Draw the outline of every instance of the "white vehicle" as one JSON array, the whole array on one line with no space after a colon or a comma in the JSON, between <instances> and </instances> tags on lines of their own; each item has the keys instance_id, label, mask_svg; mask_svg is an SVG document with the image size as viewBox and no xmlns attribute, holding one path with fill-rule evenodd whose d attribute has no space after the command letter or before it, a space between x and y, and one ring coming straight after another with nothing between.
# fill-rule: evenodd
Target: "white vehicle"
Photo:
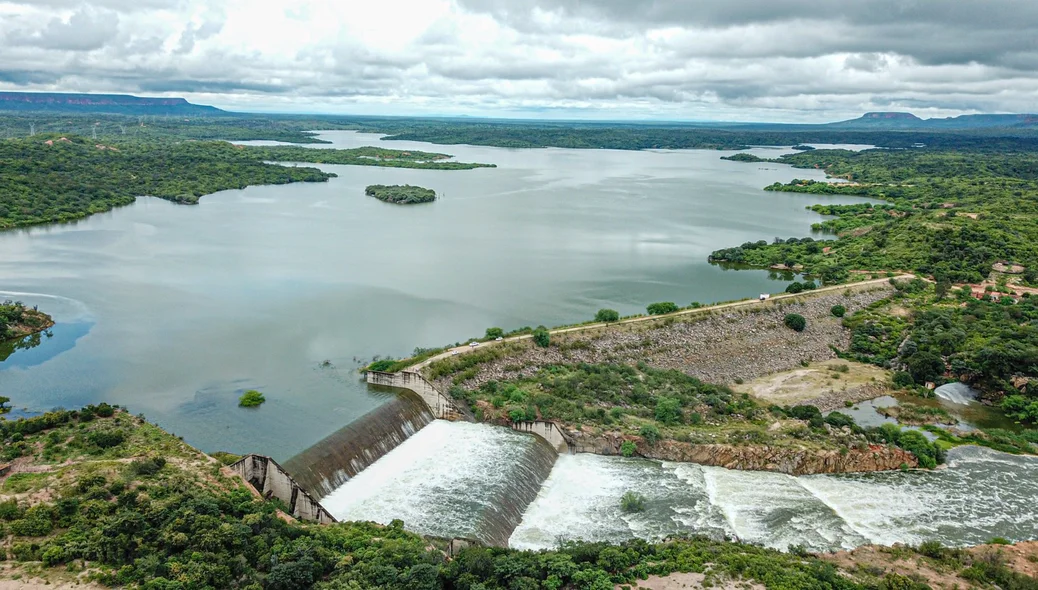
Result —
<instances>
[{"instance_id":1,"label":"white vehicle","mask_svg":"<svg viewBox=\"0 0 1038 590\"><path fill-rule=\"evenodd\" d=\"M503 339L504 338L500 336L496 338L495 341L502 341Z\"/></svg>"},{"instance_id":2,"label":"white vehicle","mask_svg":"<svg viewBox=\"0 0 1038 590\"><path fill-rule=\"evenodd\" d=\"M454 355L458 355L459 353L459 351L457 350L453 350L451 354Z\"/></svg>"},{"instance_id":3,"label":"white vehicle","mask_svg":"<svg viewBox=\"0 0 1038 590\"><path fill-rule=\"evenodd\" d=\"M471 347L475 347L479 346L479 342L473 341L474 342L470 342L469 345Z\"/></svg>"}]
</instances>

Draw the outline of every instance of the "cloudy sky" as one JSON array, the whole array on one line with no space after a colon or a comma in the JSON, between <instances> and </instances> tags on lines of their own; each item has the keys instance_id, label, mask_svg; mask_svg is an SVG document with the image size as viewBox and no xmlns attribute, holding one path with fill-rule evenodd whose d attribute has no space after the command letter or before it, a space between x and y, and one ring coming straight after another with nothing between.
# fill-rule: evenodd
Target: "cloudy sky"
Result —
<instances>
[{"instance_id":1,"label":"cloudy sky","mask_svg":"<svg viewBox=\"0 0 1038 590\"><path fill-rule=\"evenodd\" d=\"M851 118L870 110L906 110L925 117L977 112L1038 112L1038 0L85 0L0 0L0 89L176 95L229 109L372 114L464 114L480 116L630 119L634 118L811 122Z\"/></svg>"}]
</instances>

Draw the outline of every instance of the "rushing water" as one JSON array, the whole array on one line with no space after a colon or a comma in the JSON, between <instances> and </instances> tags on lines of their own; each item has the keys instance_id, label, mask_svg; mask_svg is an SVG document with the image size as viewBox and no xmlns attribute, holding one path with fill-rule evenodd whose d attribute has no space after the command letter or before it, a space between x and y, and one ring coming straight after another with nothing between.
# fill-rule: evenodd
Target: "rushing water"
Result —
<instances>
[{"instance_id":1,"label":"rushing water","mask_svg":"<svg viewBox=\"0 0 1038 590\"><path fill-rule=\"evenodd\" d=\"M505 545L527 506L537 495L544 480L552 470L557 454L543 439L504 428L460 422L454 423L438 420L427 426L411 438L322 500L322 505L340 520L375 521L387 524L394 519L401 519L410 530L433 536L474 538L489 544Z\"/></svg>"},{"instance_id":2,"label":"rushing water","mask_svg":"<svg viewBox=\"0 0 1038 590\"><path fill-rule=\"evenodd\" d=\"M998 536L1016 541L1038 537L1038 486L1038 458L1007 455L979 447L960 447L949 452L949 467L930 472L893 472L793 477L779 474L725 470L721 468L589 455L562 456L509 542L517 548L551 548L561 538L617 541L632 537L656 539L675 534L702 534L733 537L782 549L793 543L817 550L848 548L867 543L916 543L933 538L950 545L977 544ZM647 509L642 513L624 514L619 507L620 496L629 489L647 497Z\"/></svg>"},{"instance_id":3,"label":"rushing water","mask_svg":"<svg viewBox=\"0 0 1038 590\"><path fill-rule=\"evenodd\" d=\"M820 171L722 161L718 151L523 150L394 142L389 147L450 152L462 160L496 163L499 168L464 171L431 171L368 167L326 166L340 176L326 183L252 187L205 196L198 206L180 206L153 198L75 223L0 233L0 290L55 314L59 324L37 347L17 350L0 363L0 389L16 406L39 410L104 401L128 406L203 449L264 453L283 461L384 403L360 382L353 368L375 354L407 355L416 346L436 346L481 334L487 326L551 325L586 320L603 306L632 314L652 301L702 302L740 298L785 288L762 271L724 271L705 262L711 250L752 240L804 235L819 217L804 207L816 202L861 202L857 199L764 192L761 188L776 181L824 177ZM393 206L362 195L364 186L375 183L411 183L435 189L443 196L437 203L410 207ZM339 147L379 144L377 137L348 132L325 133ZM237 399L246 388L262 390L268 402L256 409L237 408ZM755 148L755 153L774 157L782 150Z\"/></svg>"}]
</instances>

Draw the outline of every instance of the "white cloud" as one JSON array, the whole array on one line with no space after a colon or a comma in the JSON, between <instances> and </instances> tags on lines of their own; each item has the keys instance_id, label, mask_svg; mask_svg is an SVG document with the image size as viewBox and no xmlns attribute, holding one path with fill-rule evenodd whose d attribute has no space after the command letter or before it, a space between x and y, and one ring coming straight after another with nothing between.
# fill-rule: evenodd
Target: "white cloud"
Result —
<instances>
[{"instance_id":1,"label":"white cloud","mask_svg":"<svg viewBox=\"0 0 1038 590\"><path fill-rule=\"evenodd\" d=\"M869 109L910 109L921 115L938 116L979 111L1033 112L1038 90L1038 3L1015 0L963 0L934 9L932 3L873 0L851 3L834 0L728 0L718 3L693 3L682 0L147 0L0 0L0 88L179 95L226 108L395 114L537 115L748 120L822 121L850 117Z\"/></svg>"}]
</instances>

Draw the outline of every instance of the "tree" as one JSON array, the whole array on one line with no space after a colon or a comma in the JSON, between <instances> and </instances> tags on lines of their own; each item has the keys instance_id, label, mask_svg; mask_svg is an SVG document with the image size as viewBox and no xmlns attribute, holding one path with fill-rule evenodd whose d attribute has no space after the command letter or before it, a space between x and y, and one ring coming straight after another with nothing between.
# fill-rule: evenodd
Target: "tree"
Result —
<instances>
[{"instance_id":1,"label":"tree","mask_svg":"<svg viewBox=\"0 0 1038 590\"><path fill-rule=\"evenodd\" d=\"M657 399L654 416L657 422L667 425L680 424L683 417L680 400L676 398L662 396Z\"/></svg>"},{"instance_id":2,"label":"tree","mask_svg":"<svg viewBox=\"0 0 1038 590\"><path fill-rule=\"evenodd\" d=\"M8 412L11 409L5 405L10 402L10 398L5 396L0 396L0 414Z\"/></svg>"},{"instance_id":3,"label":"tree","mask_svg":"<svg viewBox=\"0 0 1038 590\"><path fill-rule=\"evenodd\" d=\"M545 326L541 325L534 330L532 336L535 343L538 346L546 348L550 345L550 333Z\"/></svg>"},{"instance_id":4,"label":"tree","mask_svg":"<svg viewBox=\"0 0 1038 590\"><path fill-rule=\"evenodd\" d=\"M502 328L496 327L492 327L486 329L485 335L486 339L495 339L499 337L502 337L504 333Z\"/></svg>"},{"instance_id":5,"label":"tree","mask_svg":"<svg viewBox=\"0 0 1038 590\"><path fill-rule=\"evenodd\" d=\"M842 318L846 313L846 308L842 305L837 304L831 307L830 311L833 316L838 318Z\"/></svg>"},{"instance_id":6,"label":"tree","mask_svg":"<svg viewBox=\"0 0 1038 590\"><path fill-rule=\"evenodd\" d=\"M628 491L621 497L621 507L624 512L629 513L640 512L645 509L645 498L641 494L632 491Z\"/></svg>"},{"instance_id":7,"label":"tree","mask_svg":"<svg viewBox=\"0 0 1038 590\"><path fill-rule=\"evenodd\" d=\"M679 310L678 306L672 302L656 302L658 303L653 303L647 306L647 311L649 315L659 315L673 313Z\"/></svg>"},{"instance_id":8,"label":"tree","mask_svg":"<svg viewBox=\"0 0 1038 590\"><path fill-rule=\"evenodd\" d=\"M785 315L783 322L786 326L794 331L801 332L806 328L806 320L802 315L793 313Z\"/></svg>"},{"instance_id":9,"label":"tree","mask_svg":"<svg viewBox=\"0 0 1038 590\"><path fill-rule=\"evenodd\" d=\"M804 290L804 285L798 281L794 281L786 287L785 292L793 294L800 293Z\"/></svg>"},{"instance_id":10,"label":"tree","mask_svg":"<svg viewBox=\"0 0 1038 590\"><path fill-rule=\"evenodd\" d=\"M619 314L616 310L608 309L600 309L596 314L595 321L600 322L614 322L619 320Z\"/></svg>"},{"instance_id":11,"label":"tree","mask_svg":"<svg viewBox=\"0 0 1038 590\"><path fill-rule=\"evenodd\" d=\"M916 383L923 383L934 380L945 372L945 368L944 361L939 355L929 351L923 350L912 355L905 361L908 371Z\"/></svg>"}]
</instances>

